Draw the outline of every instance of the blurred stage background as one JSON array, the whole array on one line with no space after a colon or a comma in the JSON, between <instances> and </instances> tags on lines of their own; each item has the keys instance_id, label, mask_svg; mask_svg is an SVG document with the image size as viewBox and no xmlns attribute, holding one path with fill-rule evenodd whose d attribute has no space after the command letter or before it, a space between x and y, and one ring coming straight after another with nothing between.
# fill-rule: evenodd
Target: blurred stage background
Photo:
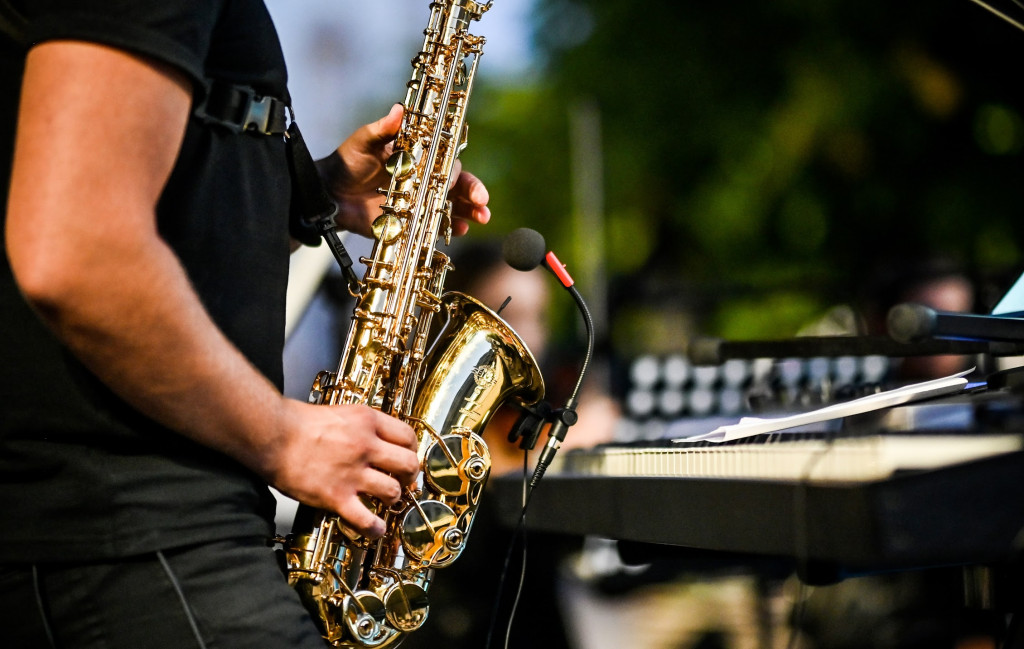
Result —
<instances>
[{"instance_id":1,"label":"blurred stage background","mask_svg":"<svg viewBox=\"0 0 1024 649\"><path fill-rule=\"evenodd\" d=\"M693 334L735 339L788 337L803 331L850 331L883 300L894 275L938 264L964 272L977 287L972 306L985 313L1021 269L1024 120L1019 73L1024 34L967 0L869 4L819 0L789 0L772 3L660 3L641 7L627 0L497 0L475 31L489 38L469 115L470 137L464 164L485 180L492 196L493 222L470 236L494 238L522 225L538 229L572 272L598 319L602 347L615 361L684 352ZM401 96L426 18L426 1L382 0L367 3L321 0L271 0L289 60L296 113L315 154L323 155L356 126L384 114ZM569 300L556 300L550 318L556 341L578 340L577 319Z\"/></svg>"},{"instance_id":2,"label":"blurred stage background","mask_svg":"<svg viewBox=\"0 0 1024 649\"><path fill-rule=\"evenodd\" d=\"M951 309L987 313L1024 267L1024 90L1020 78L1024 33L967 0L854 3L826 0L637 3L631 0L498 0L473 31L488 38L468 119L471 128L463 163L487 183L493 220L466 240L498 239L520 225L539 230L573 274L598 323L600 366L590 379L611 396L623 414L615 433L622 439L651 436L667 421L696 416L738 415L744 404L734 388L748 389L758 377L804 385L825 378L838 390L842 380L879 381L891 368L885 359L862 359L855 365L806 361L768 369L749 363L698 371L684 359L695 335L737 340L790 338L799 334L879 334L885 310L931 280L955 278L963 284ZM297 118L315 155L324 155L357 126L379 117L401 98L428 14L427 0L267 0L284 42ZM719 589L705 579L675 581L649 598L613 601L577 594L570 599L584 631L576 637L583 649L606 646L731 647L779 645L786 637L765 638L765 628L784 623L789 608L776 592L766 597L742 573ZM334 261L316 254L297 259L286 366L287 392L303 399L316 372L334 365L349 312L337 283L319 281ZM583 341L573 303L557 295L544 315L555 360L573 364ZM704 635L680 628L719 616L732 635ZM636 636L639 621L658 640ZM684 600L700 620L679 614ZM1009 0L1000 8L1024 16ZM803 394L805 406L823 395Z\"/></svg>"}]
</instances>

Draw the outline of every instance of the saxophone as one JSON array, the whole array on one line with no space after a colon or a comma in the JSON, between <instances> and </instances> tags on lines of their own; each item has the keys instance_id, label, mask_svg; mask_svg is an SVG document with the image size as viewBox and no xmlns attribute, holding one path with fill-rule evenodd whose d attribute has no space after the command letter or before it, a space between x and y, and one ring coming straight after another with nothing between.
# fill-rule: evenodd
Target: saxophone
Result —
<instances>
[{"instance_id":1,"label":"saxophone","mask_svg":"<svg viewBox=\"0 0 1024 649\"><path fill-rule=\"evenodd\" d=\"M337 372L321 371L314 380L309 401L320 404L366 404L410 423L417 433L421 474L396 505L390 507L366 497L365 504L386 521L386 535L373 541L355 532L333 513L301 505L291 533L284 541L285 572L326 640L336 647L389 647L425 623L429 607L427 591L436 569L450 565L464 549L490 468L490 455L482 433L494 411L510 398L528 406L542 399L545 386L534 357L516 333L495 313L468 295L453 292L442 295L445 274L452 268L449 257L438 249L439 241L450 243L452 206L447 197L456 159L466 144L465 114L484 41L467 30L493 4L464 0L433 1L423 46L412 62L413 72L404 101L405 115L386 169L391 174L380 213L373 224L374 242L362 281L351 286L356 303ZM428 348L433 315L443 312L447 320Z\"/></svg>"}]
</instances>

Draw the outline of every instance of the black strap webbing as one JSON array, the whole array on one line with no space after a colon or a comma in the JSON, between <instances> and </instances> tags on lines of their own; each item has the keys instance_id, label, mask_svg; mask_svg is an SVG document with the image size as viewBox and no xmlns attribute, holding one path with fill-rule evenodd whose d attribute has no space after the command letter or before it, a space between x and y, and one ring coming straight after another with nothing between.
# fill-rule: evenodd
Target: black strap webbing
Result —
<instances>
[{"instance_id":1,"label":"black strap webbing","mask_svg":"<svg viewBox=\"0 0 1024 649\"><path fill-rule=\"evenodd\" d=\"M318 246L322 237L327 243L350 287L357 287L360 280L353 269L354 263L344 246L338 234L338 225L336 219L339 209L338 204L327 191L313 159L294 120L289 126L286 141L286 150L292 182L290 233L293 238L307 245Z\"/></svg>"},{"instance_id":2,"label":"black strap webbing","mask_svg":"<svg viewBox=\"0 0 1024 649\"><path fill-rule=\"evenodd\" d=\"M326 219L332 219L337 212L338 207L327 191L296 123L292 122L288 129L286 148L292 184L291 211L292 216L290 228L292 237L304 244L314 246L319 245L321 235L320 222Z\"/></svg>"}]
</instances>

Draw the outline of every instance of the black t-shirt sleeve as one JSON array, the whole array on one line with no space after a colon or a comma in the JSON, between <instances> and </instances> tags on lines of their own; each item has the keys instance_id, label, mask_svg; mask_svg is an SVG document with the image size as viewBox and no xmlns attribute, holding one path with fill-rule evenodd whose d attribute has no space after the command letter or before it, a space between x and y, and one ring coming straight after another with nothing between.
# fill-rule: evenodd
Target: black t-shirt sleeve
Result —
<instances>
[{"instance_id":1,"label":"black t-shirt sleeve","mask_svg":"<svg viewBox=\"0 0 1024 649\"><path fill-rule=\"evenodd\" d=\"M31 43L68 39L101 43L153 58L180 68L192 78L198 88L203 87L205 63L210 47L210 37L225 4L220 0L36 0L23 3L29 20L28 37Z\"/></svg>"}]
</instances>

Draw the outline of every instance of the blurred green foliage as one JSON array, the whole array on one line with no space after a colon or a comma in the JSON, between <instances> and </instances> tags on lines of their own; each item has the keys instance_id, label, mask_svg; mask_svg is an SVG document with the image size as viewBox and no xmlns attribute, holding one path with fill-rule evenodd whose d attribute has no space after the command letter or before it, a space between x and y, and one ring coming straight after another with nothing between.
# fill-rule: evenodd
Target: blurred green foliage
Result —
<instances>
[{"instance_id":1,"label":"blurred green foliage","mask_svg":"<svg viewBox=\"0 0 1024 649\"><path fill-rule=\"evenodd\" d=\"M1024 34L966 0L854 3L835 0L711 3L638 3L627 0L545 0L536 4L536 43L543 57L532 81L511 86L493 82L479 89L473 102L467 165L488 181L497 234L523 224L540 230L571 268L592 254L602 267L601 286L580 286L581 292L608 292L612 340L623 354L655 345L656 331L681 347L692 333L749 338L787 337L837 304L872 299L873 278L890 266L940 256L954 260L974 277L1002 287L1021 268L1024 231L1021 173L1024 144L1024 95L1019 74ZM600 232L580 226L573 184L579 154L600 164ZM599 139L589 144L573 135L573 117L584 106L594 106L600 121ZM569 313L560 326L571 333Z\"/></svg>"}]
</instances>

